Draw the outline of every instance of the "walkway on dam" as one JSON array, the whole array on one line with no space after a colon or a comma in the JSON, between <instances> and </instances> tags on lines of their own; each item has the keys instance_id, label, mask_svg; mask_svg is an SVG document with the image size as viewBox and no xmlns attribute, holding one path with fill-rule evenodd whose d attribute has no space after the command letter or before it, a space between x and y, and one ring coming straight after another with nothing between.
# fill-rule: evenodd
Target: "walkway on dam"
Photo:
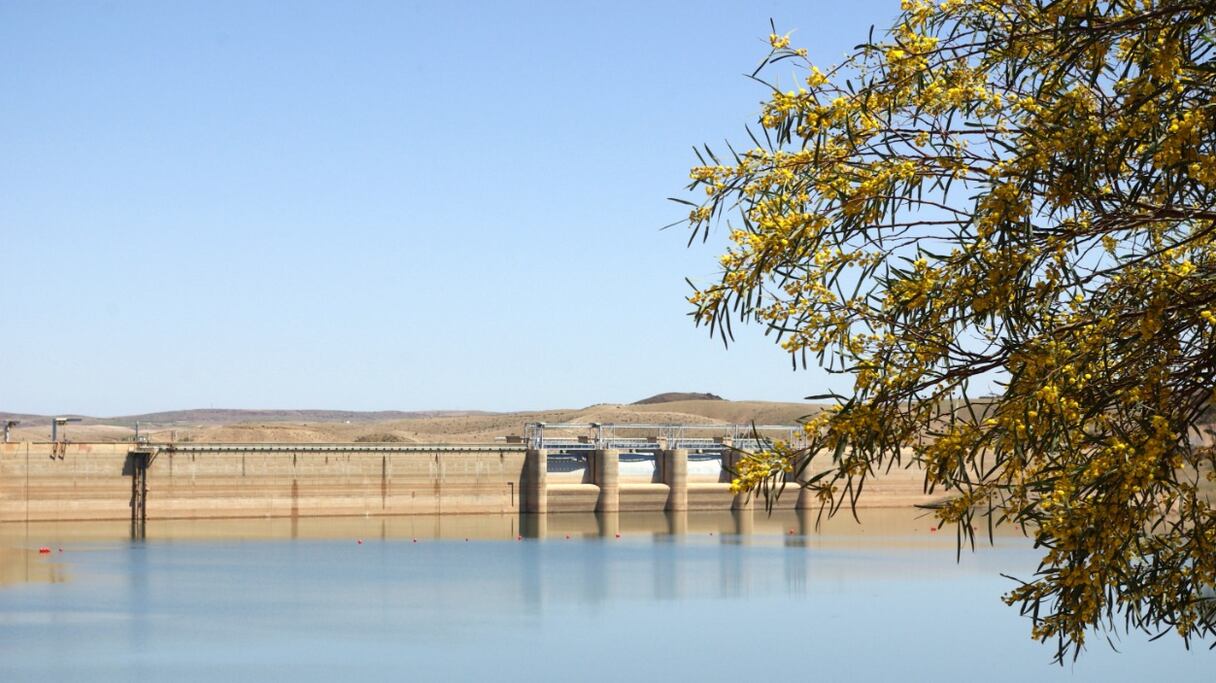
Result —
<instances>
[{"instance_id":1,"label":"walkway on dam","mask_svg":"<svg viewBox=\"0 0 1216 683\"><path fill-rule=\"evenodd\" d=\"M547 450L550 454L587 452L601 450L617 450L625 452L654 453L665 450L683 449L695 453L719 453L736 450L753 451L769 447L776 440L797 446L805 441L802 425L634 423L617 424L605 423L555 423L533 422L525 425L524 441L531 450Z\"/></svg>"}]
</instances>

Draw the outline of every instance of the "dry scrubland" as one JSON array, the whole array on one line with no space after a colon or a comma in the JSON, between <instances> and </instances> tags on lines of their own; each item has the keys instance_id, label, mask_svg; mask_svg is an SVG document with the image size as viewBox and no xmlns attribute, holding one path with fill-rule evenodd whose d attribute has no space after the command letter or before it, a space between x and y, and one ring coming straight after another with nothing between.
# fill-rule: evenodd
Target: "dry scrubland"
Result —
<instances>
[{"instance_id":1,"label":"dry scrubland","mask_svg":"<svg viewBox=\"0 0 1216 683\"><path fill-rule=\"evenodd\" d=\"M238 443L270 442L287 443L355 442L442 443L482 443L512 435L521 435L526 422L670 423L703 424L712 429L714 424L794 424L798 419L819 410L814 404L694 399L645 404L599 404L584 408L507 413L463 412L456 411L389 414L406 416L384 418L385 413L362 413L270 411L187 411L159 414L160 421L141 421L141 432L154 441ZM84 422L67 425L67 439L79 442L113 442L133 440L134 430L131 418L101 419L88 418ZM17 416L23 423L13 430L13 440L45 441L50 439L49 417Z\"/></svg>"}]
</instances>

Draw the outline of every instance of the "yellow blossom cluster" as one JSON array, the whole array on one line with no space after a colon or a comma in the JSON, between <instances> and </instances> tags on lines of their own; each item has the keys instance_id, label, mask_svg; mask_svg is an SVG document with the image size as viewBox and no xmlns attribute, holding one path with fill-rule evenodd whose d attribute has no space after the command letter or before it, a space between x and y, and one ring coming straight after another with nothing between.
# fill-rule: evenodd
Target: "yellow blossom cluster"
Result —
<instances>
[{"instance_id":1,"label":"yellow blossom cluster","mask_svg":"<svg viewBox=\"0 0 1216 683\"><path fill-rule=\"evenodd\" d=\"M850 379L852 391L806 423L806 448L774 448L739 458L732 490L775 492L792 474L813 466L817 476L806 484L831 511L851 501L872 473L895 465L923 468L927 490L946 494L936 513L970 535L975 516L1026 529L1044 551L1042 569L1006 597L1033 619L1033 637L1056 640L1060 657L1084 644L1087 631L1120 623L1152 631L1168 624L1186 638L1216 637L1216 622L1205 619L1198 596L1216 587L1215 452L1206 430L1216 419L1216 116L1216 80L1210 36L1216 8L1183 0L902 0L902 13L887 33L827 68L774 29L767 64L801 65L794 88L773 86L758 118L765 135L753 148L718 159L711 150L691 172L689 226L707 239L725 221L720 277L689 296L697 322L728 338L732 320L757 322L773 334L798 365L814 363Z\"/></svg>"}]
</instances>

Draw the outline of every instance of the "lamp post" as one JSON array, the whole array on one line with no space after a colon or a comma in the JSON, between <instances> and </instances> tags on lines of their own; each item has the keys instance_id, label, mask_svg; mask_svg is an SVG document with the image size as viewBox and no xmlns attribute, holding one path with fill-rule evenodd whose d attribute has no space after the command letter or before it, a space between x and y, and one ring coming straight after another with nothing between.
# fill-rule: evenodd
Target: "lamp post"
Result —
<instances>
[{"instance_id":1,"label":"lamp post","mask_svg":"<svg viewBox=\"0 0 1216 683\"><path fill-rule=\"evenodd\" d=\"M59 442L58 435L60 426L66 428L66 423L73 422L80 422L82 418L74 417L54 417L52 424L52 442ZM65 430L65 442L66 440L66 429Z\"/></svg>"}]
</instances>

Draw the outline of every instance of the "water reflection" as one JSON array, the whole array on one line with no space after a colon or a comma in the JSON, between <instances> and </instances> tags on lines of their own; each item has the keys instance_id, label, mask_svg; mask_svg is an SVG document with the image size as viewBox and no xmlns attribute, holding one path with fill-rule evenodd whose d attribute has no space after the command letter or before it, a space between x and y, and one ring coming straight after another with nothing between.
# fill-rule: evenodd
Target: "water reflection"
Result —
<instances>
[{"instance_id":1,"label":"water reflection","mask_svg":"<svg viewBox=\"0 0 1216 683\"><path fill-rule=\"evenodd\" d=\"M167 543L240 543L262 541L341 541L360 545L371 542L506 541L544 544L540 550L521 551L515 589L527 606L538 607L569 583L552 577L552 563L571 554L559 548L567 541L595 541L577 551L577 586L587 601L604 601L619 591L615 584L628 585L628 593L649 592L649 597L667 600L703 592L711 585L716 596L744 597L757 588L750 573L758 560L740 549L758 549L759 557L784 548L771 558L780 565L785 591L802 594L807 588L809 551L837 548L932 548L946 556L955 536L931 531L933 520L912 509L864 510L861 525L845 515L821 521L816 510L766 512L743 509L708 512L672 512L522 515L489 515L191 520L155 520L147 522L138 540L131 540L131 526L121 522L0 524L0 584L65 581L68 575L63 562L72 560L74 552L120 542L131 543L129 577L147 576L152 570L139 564L149 551ZM609 552L610 547L636 548L640 542L651 547L636 556ZM48 557L36 553L39 546L66 547L69 552ZM143 602L145 586L132 578L130 596ZM617 567L627 562L638 566Z\"/></svg>"},{"instance_id":2,"label":"water reflection","mask_svg":"<svg viewBox=\"0 0 1216 683\"><path fill-rule=\"evenodd\" d=\"M0 586L19 583L33 582L40 583L61 583L67 581L69 576L64 564L56 560L53 555L40 553L37 548L9 547L0 541Z\"/></svg>"},{"instance_id":3,"label":"water reflection","mask_svg":"<svg viewBox=\"0 0 1216 683\"><path fill-rule=\"evenodd\" d=\"M755 675L753 658L735 656L736 642L763 644L766 652L797 653L828 678L961 677L980 671L1010 680L1051 677L1048 649L1027 640L1028 624L1000 603L999 594L1009 587L998 572L1033 571L1036 555L1023 539L1001 539L997 548L954 558L954 535L930 531L932 521L911 510L865 510L859 526L848 516L826 521L817 529L815 512L723 511L716 512L588 514L185 521L148 521L145 541L131 541L127 524L37 524L0 526L0 652L8 679L62 680L93 672L101 679L264 678L298 680L367 679L556 680L576 676L582 680L725 679ZM1121 660L1114 673L1171 671L1173 680L1200 671L1202 661L1158 648L1169 657ZM595 666L586 666L589 644L610 655ZM51 558L36 554L42 544L56 548ZM940 657L943 639L959 654Z\"/></svg>"},{"instance_id":4,"label":"water reflection","mask_svg":"<svg viewBox=\"0 0 1216 683\"><path fill-rule=\"evenodd\" d=\"M664 514L667 522L667 533L672 536L678 536L688 533L688 513L685 509L678 511L671 511Z\"/></svg>"},{"instance_id":5,"label":"water reflection","mask_svg":"<svg viewBox=\"0 0 1216 683\"><path fill-rule=\"evenodd\" d=\"M576 538L626 539L715 535L724 543L748 544L751 536L786 536L785 545L814 547L841 542L865 544L878 541L910 545L935 545L944 537L954 540L953 529L941 535L932 530L936 521L916 509L861 509L861 524L846 513L820 520L817 510L784 510L771 513L748 509L695 512L555 513L547 515L427 515L359 517L305 517L171 520L150 520L137 534L128 522L37 522L0 524L0 548L27 548L60 542L112 541L130 539L196 541L380 539L384 540L512 540L516 538L546 540Z\"/></svg>"},{"instance_id":6,"label":"water reflection","mask_svg":"<svg viewBox=\"0 0 1216 683\"><path fill-rule=\"evenodd\" d=\"M620 513L615 513L596 512L595 517L598 536L602 538L619 537L620 533Z\"/></svg>"}]
</instances>

